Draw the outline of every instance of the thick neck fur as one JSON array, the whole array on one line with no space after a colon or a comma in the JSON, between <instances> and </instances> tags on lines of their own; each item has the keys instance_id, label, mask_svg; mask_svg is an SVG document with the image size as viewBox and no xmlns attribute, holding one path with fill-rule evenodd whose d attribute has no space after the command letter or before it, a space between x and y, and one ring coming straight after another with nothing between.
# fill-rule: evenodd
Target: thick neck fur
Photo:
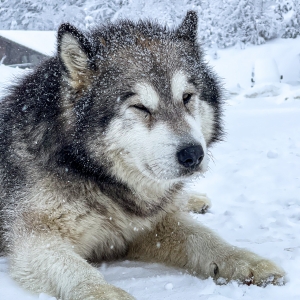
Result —
<instances>
[{"instance_id":1,"label":"thick neck fur","mask_svg":"<svg viewBox=\"0 0 300 300\"><path fill-rule=\"evenodd\" d=\"M182 183L161 182L155 181L135 172L127 172L118 165L118 175L114 171L114 166L107 166L101 165L95 161L87 154L83 148L83 147L68 146L61 150L57 156L58 160L57 162L60 167L60 175L67 180L78 180L83 183L90 184L90 182L97 185L101 193L108 197L121 207L127 214L134 215L140 217L148 217L153 216L161 211L165 211L177 206L174 202L175 196L182 188ZM126 176L126 181L121 178Z\"/></svg>"},{"instance_id":2,"label":"thick neck fur","mask_svg":"<svg viewBox=\"0 0 300 300\"><path fill-rule=\"evenodd\" d=\"M55 166L60 169L59 174L66 180L79 180L82 182L92 182L98 186L101 193L110 198L122 208L128 214L142 217L153 216L159 212L169 210L174 207L174 196L181 190L182 186L181 182L175 181L155 180L145 176L139 171L127 166L124 162L120 161L120 156L116 153L108 148L103 150L104 156L99 157L91 150L95 147L94 139L100 134L100 130L95 130L96 137L90 135L93 127L100 124L104 130L112 116L107 114L107 112L101 112L105 121L101 120L96 125L92 125L86 120L92 120L90 113L93 103L92 98L88 91L84 95L75 93L68 81L63 76L63 81L61 94L62 98L62 107L61 120L65 125L64 127L67 133L65 139L65 144L55 155ZM87 140L83 143L83 136L87 133L93 145L89 146ZM105 109L105 105L101 108Z\"/></svg>"}]
</instances>

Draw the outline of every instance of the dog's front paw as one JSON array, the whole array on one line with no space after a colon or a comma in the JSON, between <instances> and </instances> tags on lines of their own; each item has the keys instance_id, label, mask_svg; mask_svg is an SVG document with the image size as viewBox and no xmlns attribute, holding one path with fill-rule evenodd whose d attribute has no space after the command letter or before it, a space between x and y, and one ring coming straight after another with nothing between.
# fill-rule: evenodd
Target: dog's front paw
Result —
<instances>
[{"instance_id":1,"label":"dog's front paw","mask_svg":"<svg viewBox=\"0 0 300 300\"><path fill-rule=\"evenodd\" d=\"M101 284L103 285L89 287L85 287L84 290L81 289L74 298L77 300L135 300L135 298L123 290L112 285L108 284ZM73 297L72 300L74 300Z\"/></svg>"},{"instance_id":2,"label":"dog's front paw","mask_svg":"<svg viewBox=\"0 0 300 300\"><path fill-rule=\"evenodd\" d=\"M281 285L285 284L285 274L284 270L271 261L263 258L249 251L239 249L229 256L223 261L219 263L211 263L211 273L213 278L215 278L217 283L222 284L234 280L248 285L253 284L260 286L264 286L268 284Z\"/></svg>"},{"instance_id":3,"label":"dog's front paw","mask_svg":"<svg viewBox=\"0 0 300 300\"><path fill-rule=\"evenodd\" d=\"M194 193L196 194L190 194L189 197L187 207L188 211L189 211L197 213L206 213L207 211L211 206L211 202L209 198L208 198L206 194L198 193Z\"/></svg>"}]
</instances>

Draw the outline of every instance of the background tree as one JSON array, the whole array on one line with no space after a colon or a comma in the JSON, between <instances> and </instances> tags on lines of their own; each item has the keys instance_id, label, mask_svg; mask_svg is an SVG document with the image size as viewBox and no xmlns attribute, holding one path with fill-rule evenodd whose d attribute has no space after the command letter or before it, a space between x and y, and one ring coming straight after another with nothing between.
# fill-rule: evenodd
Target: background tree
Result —
<instances>
[{"instance_id":1,"label":"background tree","mask_svg":"<svg viewBox=\"0 0 300 300\"><path fill-rule=\"evenodd\" d=\"M295 0L291 1L282 1L282 11L281 9L283 20L283 29L282 38L295 38L299 36L300 36L300 4L299 0Z\"/></svg>"},{"instance_id":2,"label":"background tree","mask_svg":"<svg viewBox=\"0 0 300 300\"><path fill-rule=\"evenodd\" d=\"M206 47L223 48L238 44L242 47L248 44L261 44L268 40L276 37L295 38L300 35L300 0L175 0L171 1L166 0L52 0L0 0L0 29L45 30L56 30L62 22L69 22L82 29L88 28L108 20L114 21L118 18L128 18L135 20L142 18L150 18L154 15L170 27L179 24L188 9L196 10L199 16L199 38Z\"/></svg>"}]
</instances>

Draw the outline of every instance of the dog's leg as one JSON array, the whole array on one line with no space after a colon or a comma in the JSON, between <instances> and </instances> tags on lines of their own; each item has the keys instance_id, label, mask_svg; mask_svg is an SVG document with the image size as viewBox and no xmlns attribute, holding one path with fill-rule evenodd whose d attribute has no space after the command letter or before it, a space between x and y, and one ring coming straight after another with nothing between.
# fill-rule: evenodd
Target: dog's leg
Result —
<instances>
[{"instance_id":1,"label":"dog's leg","mask_svg":"<svg viewBox=\"0 0 300 300\"><path fill-rule=\"evenodd\" d=\"M206 213L207 211L211 206L211 202L207 195L203 193L188 193L187 196L188 197L187 210L192 212L199 213Z\"/></svg>"},{"instance_id":2,"label":"dog's leg","mask_svg":"<svg viewBox=\"0 0 300 300\"><path fill-rule=\"evenodd\" d=\"M10 258L10 270L11 276L25 288L36 293L44 292L57 297L57 299L70 300L126 300L133 300L134 298L124 291L107 283L101 274L74 251L74 249L70 244L58 237L47 235L41 235L33 233L29 235L21 236L12 246Z\"/></svg>"},{"instance_id":3,"label":"dog's leg","mask_svg":"<svg viewBox=\"0 0 300 300\"><path fill-rule=\"evenodd\" d=\"M191 273L197 275L202 278L212 277L219 283L224 283L232 280L236 280L248 284L264 285L269 283L276 284L282 284L285 273L281 268L277 267L274 263L255 254L249 251L232 246L227 243L210 230L191 219L187 213L178 213L173 215L168 215L163 221L158 224L154 230L139 237L129 248L128 258L146 261L163 263L187 269Z\"/></svg>"}]
</instances>

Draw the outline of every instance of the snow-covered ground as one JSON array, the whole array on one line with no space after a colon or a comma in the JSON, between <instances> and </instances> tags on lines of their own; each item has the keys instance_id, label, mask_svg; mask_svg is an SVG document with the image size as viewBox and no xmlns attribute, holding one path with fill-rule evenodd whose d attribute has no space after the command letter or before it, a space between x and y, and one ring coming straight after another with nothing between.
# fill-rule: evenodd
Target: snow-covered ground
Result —
<instances>
[{"instance_id":1,"label":"snow-covered ground","mask_svg":"<svg viewBox=\"0 0 300 300\"><path fill-rule=\"evenodd\" d=\"M191 188L208 194L214 204L206 215L190 215L194 218L212 228L228 241L235 245L249 249L276 262L286 270L288 281L285 286L268 286L264 288L253 286L239 285L235 282L218 287L211 279L201 280L187 274L182 270L165 267L161 265L122 261L97 266L108 281L128 291L139 300L183 299L220 300L232 299L299 300L300 296L300 119L300 39L294 40L276 40L262 46L249 47L244 50L234 48L218 51L218 59L214 61L212 51L207 52L207 58L222 77L229 92L225 107L226 141L215 146L212 150L213 160L205 177L196 182L191 183ZM8 275L8 258L0 258L0 300L54 300L45 294L32 295L20 288ZM3 82L10 82L9 76L23 71L0 66L0 96L3 88ZM251 74L253 67L257 83L251 88ZM283 76L282 82L278 79L278 74Z\"/></svg>"}]
</instances>

